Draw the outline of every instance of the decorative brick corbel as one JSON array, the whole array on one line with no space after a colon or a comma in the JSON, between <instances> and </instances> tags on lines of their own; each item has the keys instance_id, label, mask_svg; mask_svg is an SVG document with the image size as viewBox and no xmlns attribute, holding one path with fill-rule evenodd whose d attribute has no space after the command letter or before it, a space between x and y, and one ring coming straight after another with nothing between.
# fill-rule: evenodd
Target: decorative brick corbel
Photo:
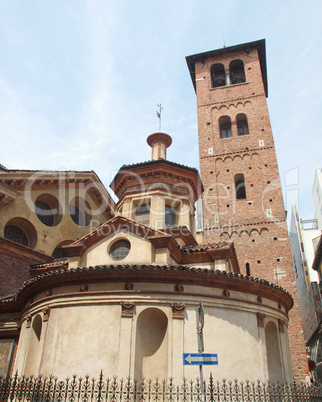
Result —
<instances>
[{"instance_id":1,"label":"decorative brick corbel","mask_svg":"<svg viewBox=\"0 0 322 402\"><path fill-rule=\"evenodd\" d=\"M184 303L171 303L172 311L172 318L180 319L184 319L184 315L186 304Z\"/></svg>"},{"instance_id":2,"label":"decorative brick corbel","mask_svg":"<svg viewBox=\"0 0 322 402\"><path fill-rule=\"evenodd\" d=\"M257 323L258 327L264 327L264 319L266 315L262 313L257 313Z\"/></svg>"},{"instance_id":3,"label":"decorative brick corbel","mask_svg":"<svg viewBox=\"0 0 322 402\"><path fill-rule=\"evenodd\" d=\"M285 321L286 320L278 319L278 323L279 331L280 332L284 333L284 329Z\"/></svg>"},{"instance_id":4,"label":"decorative brick corbel","mask_svg":"<svg viewBox=\"0 0 322 402\"><path fill-rule=\"evenodd\" d=\"M46 321L48 321L50 313L50 308L48 307L44 307L46 308L42 309L43 315L43 319L44 323Z\"/></svg>"},{"instance_id":5,"label":"decorative brick corbel","mask_svg":"<svg viewBox=\"0 0 322 402\"><path fill-rule=\"evenodd\" d=\"M121 301L122 311L121 316L124 317L133 317L133 312L135 305L135 303L133 302L125 302Z\"/></svg>"}]
</instances>

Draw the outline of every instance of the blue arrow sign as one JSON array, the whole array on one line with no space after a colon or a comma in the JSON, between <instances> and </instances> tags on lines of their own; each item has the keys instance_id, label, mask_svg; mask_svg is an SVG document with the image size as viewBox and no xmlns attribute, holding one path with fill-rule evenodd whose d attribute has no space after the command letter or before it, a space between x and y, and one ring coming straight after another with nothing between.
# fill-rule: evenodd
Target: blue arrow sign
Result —
<instances>
[{"instance_id":1,"label":"blue arrow sign","mask_svg":"<svg viewBox=\"0 0 322 402\"><path fill-rule=\"evenodd\" d=\"M184 353L183 356L183 364L186 365L218 365L218 358L217 354L201 353Z\"/></svg>"}]
</instances>

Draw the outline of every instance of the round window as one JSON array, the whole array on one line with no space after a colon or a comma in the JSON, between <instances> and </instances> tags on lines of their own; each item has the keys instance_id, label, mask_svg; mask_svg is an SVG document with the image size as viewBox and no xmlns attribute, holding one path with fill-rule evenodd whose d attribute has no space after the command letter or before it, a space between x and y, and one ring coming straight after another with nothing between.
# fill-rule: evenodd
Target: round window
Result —
<instances>
[{"instance_id":1,"label":"round window","mask_svg":"<svg viewBox=\"0 0 322 402\"><path fill-rule=\"evenodd\" d=\"M9 220L6 225L4 229L4 237L7 239L23 245L33 249L36 245L37 241L37 233L33 225L29 221L25 219L20 217L16 217Z\"/></svg>"},{"instance_id":2,"label":"round window","mask_svg":"<svg viewBox=\"0 0 322 402\"><path fill-rule=\"evenodd\" d=\"M53 227L59 224L62 218L61 212L61 208L58 200L54 196L47 194L42 194L36 199L35 204L35 211L37 216L41 222L47 226Z\"/></svg>"},{"instance_id":3,"label":"round window","mask_svg":"<svg viewBox=\"0 0 322 402\"><path fill-rule=\"evenodd\" d=\"M131 246L129 241L125 240L117 240L111 247L109 253L113 260L114 259L115 261L119 261L124 259L129 253Z\"/></svg>"},{"instance_id":4,"label":"round window","mask_svg":"<svg viewBox=\"0 0 322 402\"><path fill-rule=\"evenodd\" d=\"M6 225L4 233L5 238L10 240L28 247L29 244L27 235L26 234L21 228L15 225Z\"/></svg>"},{"instance_id":5,"label":"round window","mask_svg":"<svg viewBox=\"0 0 322 402\"><path fill-rule=\"evenodd\" d=\"M90 207L88 203L85 199L78 197L76 197L70 202L69 207L69 212L71 217L76 224L80 226L85 226L89 225L91 218L91 211Z\"/></svg>"}]
</instances>

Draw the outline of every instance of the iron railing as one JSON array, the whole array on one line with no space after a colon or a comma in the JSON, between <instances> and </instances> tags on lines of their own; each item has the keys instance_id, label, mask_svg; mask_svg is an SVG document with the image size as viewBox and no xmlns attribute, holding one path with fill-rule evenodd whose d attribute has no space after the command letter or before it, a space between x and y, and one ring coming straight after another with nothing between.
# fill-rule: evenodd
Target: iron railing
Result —
<instances>
[{"instance_id":1,"label":"iron railing","mask_svg":"<svg viewBox=\"0 0 322 402\"><path fill-rule=\"evenodd\" d=\"M200 379L190 380L183 379L180 384L175 383L173 379L163 380L156 379L152 380L146 379L134 380L130 378L120 380L118 377L104 378L102 372L97 380L88 376L80 378L75 375L62 381L53 376L25 377L20 377L16 374L13 378L0 379L0 402L9 401L35 401L58 402L62 401L85 402L122 401L126 402L133 401L202 401ZM290 401L294 402L309 401L322 401L322 387L303 383L295 383L285 384L244 381L230 380L215 381L211 374L209 379L204 381L205 401L270 401Z\"/></svg>"}]
</instances>

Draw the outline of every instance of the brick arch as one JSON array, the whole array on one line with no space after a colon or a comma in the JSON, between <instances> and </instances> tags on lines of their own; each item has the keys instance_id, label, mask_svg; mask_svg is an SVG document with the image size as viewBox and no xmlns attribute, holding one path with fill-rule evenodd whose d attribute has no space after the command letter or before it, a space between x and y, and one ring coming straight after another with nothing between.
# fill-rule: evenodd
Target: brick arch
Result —
<instances>
[{"instance_id":1,"label":"brick arch","mask_svg":"<svg viewBox=\"0 0 322 402\"><path fill-rule=\"evenodd\" d=\"M232 107L237 108L237 107L236 103L230 103L229 105L229 109Z\"/></svg>"},{"instance_id":2,"label":"brick arch","mask_svg":"<svg viewBox=\"0 0 322 402\"><path fill-rule=\"evenodd\" d=\"M218 110L227 109L228 111L229 107L226 105L221 105Z\"/></svg>"},{"instance_id":3,"label":"brick arch","mask_svg":"<svg viewBox=\"0 0 322 402\"><path fill-rule=\"evenodd\" d=\"M225 238L229 239L230 237L229 233L227 232L222 232L220 235L221 238Z\"/></svg>"},{"instance_id":4,"label":"brick arch","mask_svg":"<svg viewBox=\"0 0 322 402\"><path fill-rule=\"evenodd\" d=\"M225 161L221 158L217 158L215 161L216 166L217 164L220 165Z\"/></svg>"},{"instance_id":5,"label":"brick arch","mask_svg":"<svg viewBox=\"0 0 322 402\"><path fill-rule=\"evenodd\" d=\"M251 159L256 160L258 159L259 155L257 152L255 152L251 154Z\"/></svg>"},{"instance_id":6,"label":"brick arch","mask_svg":"<svg viewBox=\"0 0 322 402\"><path fill-rule=\"evenodd\" d=\"M240 161L238 160L242 161L242 159L241 155L236 155L233 157L233 161Z\"/></svg>"},{"instance_id":7,"label":"brick arch","mask_svg":"<svg viewBox=\"0 0 322 402\"><path fill-rule=\"evenodd\" d=\"M263 228L261 228L260 233L260 235L264 235L264 236L268 234L269 233L269 229L265 227Z\"/></svg>"},{"instance_id":8,"label":"brick arch","mask_svg":"<svg viewBox=\"0 0 322 402\"><path fill-rule=\"evenodd\" d=\"M221 107L215 106L214 106L211 108L211 112L213 112L213 110L214 110L218 111L220 108Z\"/></svg>"},{"instance_id":9,"label":"brick arch","mask_svg":"<svg viewBox=\"0 0 322 402\"><path fill-rule=\"evenodd\" d=\"M250 154L246 153L244 155L243 153L243 158L242 159L246 161L249 160L250 160L251 156L250 158Z\"/></svg>"},{"instance_id":10,"label":"brick arch","mask_svg":"<svg viewBox=\"0 0 322 402\"><path fill-rule=\"evenodd\" d=\"M230 235L231 239L233 237L237 237L238 235L237 231L233 231L232 233L231 231L231 237Z\"/></svg>"},{"instance_id":11,"label":"brick arch","mask_svg":"<svg viewBox=\"0 0 322 402\"><path fill-rule=\"evenodd\" d=\"M247 99L244 103L244 106L249 105L247 104L252 105L252 102L248 100Z\"/></svg>"},{"instance_id":12,"label":"brick arch","mask_svg":"<svg viewBox=\"0 0 322 402\"><path fill-rule=\"evenodd\" d=\"M232 162L232 158L229 156L228 156L224 158L224 162L225 162L229 161Z\"/></svg>"},{"instance_id":13,"label":"brick arch","mask_svg":"<svg viewBox=\"0 0 322 402\"><path fill-rule=\"evenodd\" d=\"M250 232L250 236L254 236L252 237L256 236L259 236L260 234L258 230L256 229L252 229Z\"/></svg>"},{"instance_id":14,"label":"brick arch","mask_svg":"<svg viewBox=\"0 0 322 402\"><path fill-rule=\"evenodd\" d=\"M249 232L246 230L242 230L239 232L239 236L242 237L244 237L249 236Z\"/></svg>"}]
</instances>

